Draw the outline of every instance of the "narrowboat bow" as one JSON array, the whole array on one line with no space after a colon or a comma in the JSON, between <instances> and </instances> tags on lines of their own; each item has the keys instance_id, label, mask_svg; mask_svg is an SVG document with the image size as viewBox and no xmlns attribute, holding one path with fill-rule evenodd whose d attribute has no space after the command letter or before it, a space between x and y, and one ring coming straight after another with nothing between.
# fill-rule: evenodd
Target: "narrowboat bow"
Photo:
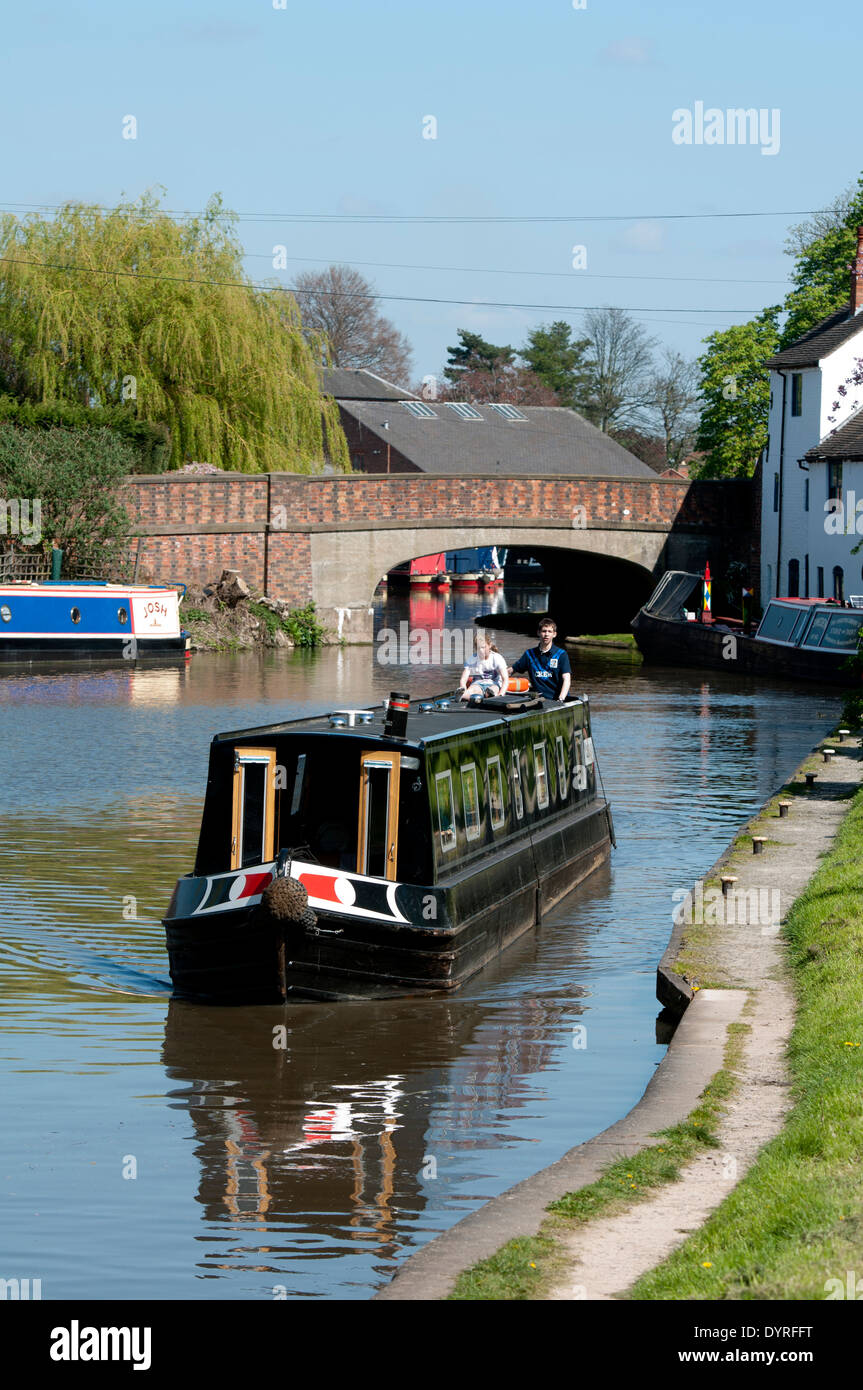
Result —
<instances>
[{"instance_id":1,"label":"narrowboat bow","mask_svg":"<svg viewBox=\"0 0 863 1390\"><path fill-rule=\"evenodd\" d=\"M607 857L614 836L609 806L598 788L588 698L546 704L536 696L506 696L466 708L446 696L416 703L391 697L389 709L352 710L218 735L214 739L195 871L179 880L164 921L172 978L176 996L212 1003L279 1003L289 996L335 998L450 990L460 985L524 932Z\"/></svg>"}]
</instances>

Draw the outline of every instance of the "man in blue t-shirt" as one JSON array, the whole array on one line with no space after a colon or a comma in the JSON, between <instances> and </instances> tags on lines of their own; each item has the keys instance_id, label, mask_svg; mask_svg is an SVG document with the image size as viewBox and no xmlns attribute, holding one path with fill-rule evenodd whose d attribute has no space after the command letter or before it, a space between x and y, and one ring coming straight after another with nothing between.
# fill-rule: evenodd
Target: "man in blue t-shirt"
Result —
<instances>
[{"instance_id":1,"label":"man in blue t-shirt","mask_svg":"<svg viewBox=\"0 0 863 1390\"><path fill-rule=\"evenodd\" d=\"M571 668L569 659L564 649L554 644L558 626L551 618L541 620L538 628L539 646L527 650L509 669L510 673L524 673L528 675L532 688L538 693L548 698L563 701L568 694L571 682Z\"/></svg>"}]
</instances>

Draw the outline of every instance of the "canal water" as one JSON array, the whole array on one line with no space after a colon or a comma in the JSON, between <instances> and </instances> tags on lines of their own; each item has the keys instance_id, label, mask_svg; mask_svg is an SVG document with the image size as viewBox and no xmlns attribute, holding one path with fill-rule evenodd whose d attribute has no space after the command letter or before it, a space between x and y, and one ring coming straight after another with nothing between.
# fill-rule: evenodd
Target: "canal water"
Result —
<instances>
[{"instance_id":1,"label":"canal water","mask_svg":"<svg viewBox=\"0 0 863 1390\"><path fill-rule=\"evenodd\" d=\"M154 669L9 669L0 679L4 771L0 785L0 1071L5 1114L0 1143L0 1278L41 1278L43 1298L365 1299L390 1279L404 1257L484 1202L615 1121L638 1099L664 1051L656 1039L655 969L670 934L675 895L706 870L753 811L782 782L838 714L841 697L711 673L643 668L626 653L579 657L574 688L590 692L595 742L619 840L613 859L531 933L451 998L218 1010L171 1002L161 920L176 878L193 865L210 738L217 731L382 699L392 688L423 696L455 685L459 638L489 601L475 597L379 602L377 647L260 655L195 654L187 665ZM501 632L497 644L510 659L524 640ZM442 627L449 632L447 652L434 651ZM540 610L544 595L521 598Z\"/></svg>"}]
</instances>

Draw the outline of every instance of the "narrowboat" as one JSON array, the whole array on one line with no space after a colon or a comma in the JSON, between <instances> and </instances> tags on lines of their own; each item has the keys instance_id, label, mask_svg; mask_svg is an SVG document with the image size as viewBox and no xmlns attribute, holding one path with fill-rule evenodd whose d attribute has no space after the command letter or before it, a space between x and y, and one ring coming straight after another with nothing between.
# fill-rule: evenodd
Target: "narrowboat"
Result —
<instances>
[{"instance_id":1,"label":"narrowboat","mask_svg":"<svg viewBox=\"0 0 863 1390\"><path fill-rule=\"evenodd\" d=\"M610 811L598 782L587 697L545 704L539 696L513 694L465 707L448 696L418 702L392 695L387 708L351 710L217 735L211 744L206 795L195 869L178 881L164 921L175 996L209 1003L279 1003L290 997L326 998L383 997L455 989L535 924L554 905L607 858L614 835Z\"/></svg>"},{"instance_id":2,"label":"narrowboat","mask_svg":"<svg viewBox=\"0 0 863 1390\"><path fill-rule=\"evenodd\" d=\"M153 585L134 585L96 581L53 581L0 583L0 660L24 661L36 659L117 658L134 659L185 653L191 638L179 627L179 588Z\"/></svg>"},{"instance_id":3,"label":"narrowboat","mask_svg":"<svg viewBox=\"0 0 863 1390\"><path fill-rule=\"evenodd\" d=\"M702 575L681 571L668 571L631 624L637 644L646 662L741 672L745 674L845 686L859 684L860 675L848 669L848 659L857 651L863 611L831 600L790 597L770 598L754 635L745 634L741 620L704 615L701 611Z\"/></svg>"}]
</instances>

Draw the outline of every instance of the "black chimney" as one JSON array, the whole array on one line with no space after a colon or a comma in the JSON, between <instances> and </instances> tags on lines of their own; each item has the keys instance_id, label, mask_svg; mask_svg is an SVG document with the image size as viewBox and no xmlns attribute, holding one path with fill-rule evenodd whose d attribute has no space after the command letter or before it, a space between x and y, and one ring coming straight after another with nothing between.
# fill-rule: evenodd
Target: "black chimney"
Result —
<instances>
[{"instance_id":1,"label":"black chimney","mask_svg":"<svg viewBox=\"0 0 863 1390\"><path fill-rule=\"evenodd\" d=\"M409 709L410 697L408 693L391 692L385 718L384 729L385 736L397 739L404 739L406 735L407 718Z\"/></svg>"}]
</instances>

